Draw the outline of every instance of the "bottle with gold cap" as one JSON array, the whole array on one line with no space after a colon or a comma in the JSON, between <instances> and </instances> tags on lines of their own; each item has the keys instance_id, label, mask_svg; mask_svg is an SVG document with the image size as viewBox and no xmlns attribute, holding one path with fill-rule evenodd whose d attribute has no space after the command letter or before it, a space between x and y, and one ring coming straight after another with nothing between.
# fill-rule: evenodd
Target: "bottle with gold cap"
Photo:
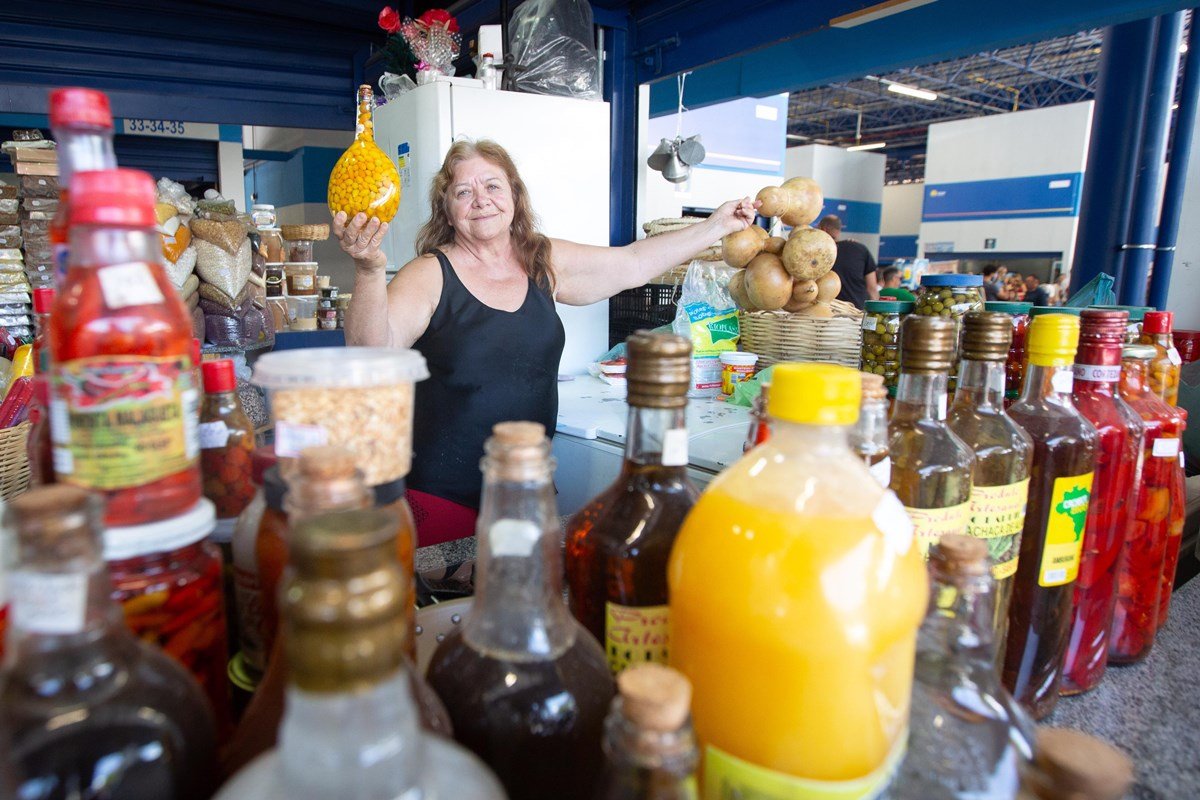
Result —
<instances>
[{"instance_id":1,"label":"bottle with gold cap","mask_svg":"<svg viewBox=\"0 0 1200 800\"><path fill-rule=\"evenodd\" d=\"M691 371L691 343L680 336L642 331L626 339L628 363L627 373L629 414L623 468L616 481L582 509L567 523L566 562L569 605L574 616L602 643L614 674L636 662L666 663L668 651L667 563L676 533L700 494L687 475L688 458L686 421L687 393Z\"/></svg>"},{"instance_id":2,"label":"bottle with gold cap","mask_svg":"<svg viewBox=\"0 0 1200 800\"><path fill-rule=\"evenodd\" d=\"M1074 593L1095 468L1097 441L1096 429L1079 413L1072 402L1073 366L1079 338L1079 317L1065 314L1047 314L1034 317L1028 337L1029 364L1021 397L1009 410L1011 417L1031 436L1034 446L1025 521L1021 539L1018 567L1009 612L1009 624L1002 670L1003 683L1037 720L1047 716L1057 702L1070 629Z\"/></svg>"},{"instance_id":3,"label":"bottle with gold cap","mask_svg":"<svg viewBox=\"0 0 1200 800\"><path fill-rule=\"evenodd\" d=\"M970 499L970 514L966 534L986 541L996 588L994 640L1002 647L1005 640L1008 608L1018 561L1020 537L1024 522L1032 446L1031 438L1005 412L1006 363L1009 355L1013 331L1010 315L995 312L976 311L967 313L963 320L962 353L957 392L946 423L972 450L975 456Z\"/></svg>"},{"instance_id":4,"label":"bottle with gold cap","mask_svg":"<svg viewBox=\"0 0 1200 800\"><path fill-rule=\"evenodd\" d=\"M890 487L904 505L915 528L918 543L923 553L944 534L965 532L969 520L971 487L974 453L947 425L947 381L956 357L959 327L955 320L944 317L911 315L901 325L901 372L889 427L889 445L891 464Z\"/></svg>"},{"instance_id":5,"label":"bottle with gold cap","mask_svg":"<svg viewBox=\"0 0 1200 800\"><path fill-rule=\"evenodd\" d=\"M397 519L390 511L368 508L308 516L291 530L291 557L282 592L282 631L288 665L287 705L277 748L259 757L226 784L217 800L324 800L335 797L374 800L415 797L444 800L463 797L498 800L505 796L494 776L473 755L442 737L423 734L404 662L409 578L394 559Z\"/></svg>"},{"instance_id":6,"label":"bottle with gold cap","mask_svg":"<svg viewBox=\"0 0 1200 800\"><path fill-rule=\"evenodd\" d=\"M1040 728L1037 737L1037 753L1035 759L1024 766L1018 800L1122 800L1134 784L1133 763L1127 755L1103 741L1078 731L1062 728Z\"/></svg>"},{"instance_id":7,"label":"bottle with gold cap","mask_svg":"<svg viewBox=\"0 0 1200 800\"><path fill-rule=\"evenodd\" d=\"M691 687L686 678L676 670L653 663L633 665L617 677L618 691L605 725L604 747L606 766L599 790L594 796L596 800L696 800L697 792L694 774L699 758L696 742L689 714Z\"/></svg>"},{"instance_id":8,"label":"bottle with gold cap","mask_svg":"<svg viewBox=\"0 0 1200 800\"><path fill-rule=\"evenodd\" d=\"M888 416L888 399L884 376L872 373L861 372L862 398L858 420L849 432L849 442L852 449L864 460L872 474L884 487L890 483L891 465L889 453Z\"/></svg>"},{"instance_id":9,"label":"bottle with gold cap","mask_svg":"<svg viewBox=\"0 0 1200 800\"><path fill-rule=\"evenodd\" d=\"M906 514L893 494L878 484L848 444L847 433L858 417L861 389L858 371L827 364L783 364L775 366L768 408L773 435L716 478L703 493L678 536L669 564L671 662L693 685L692 715L704 762L701 775L702 797L810 797L822 792L847 799L875 797L888 780L902 753L910 694L916 633L927 601L925 569Z\"/></svg>"},{"instance_id":10,"label":"bottle with gold cap","mask_svg":"<svg viewBox=\"0 0 1200 800\"><path fill-rule=\"evenodd\" d=\"M561 539L552 475L554 463L543 425L531 422L507 422L496 425L485 445L481 510L477 524L478 556L475 598L462 626L441 643L428 666L428 680L449 710L456 740L480 756L496 772L510 797L543 800L585 796L594 791L603 764L601 745L604 720L616 688L603 651L593 636L574 619L563 601Z\"/></svg>"},{"instance_id":11,"label":"bottle with gold cap","mask_svg":"<svg viewBox=\"0 0 1200 800\"><path fill-rule=\"evenodd\" d=\"M971 798L1013 798L1018 786L1020 764L1033 756L1035 725L1000 683L995 664L993 629L996 583L991 574L991 560L985 539L949 533L931 547L929 555L930 589L928 611L918 637L908 744L905 760L889 795L889 800L967 800ZM1001 385L998 403L1003 399L1003 361L999 362Z\"/></svg>"}]
</instances>

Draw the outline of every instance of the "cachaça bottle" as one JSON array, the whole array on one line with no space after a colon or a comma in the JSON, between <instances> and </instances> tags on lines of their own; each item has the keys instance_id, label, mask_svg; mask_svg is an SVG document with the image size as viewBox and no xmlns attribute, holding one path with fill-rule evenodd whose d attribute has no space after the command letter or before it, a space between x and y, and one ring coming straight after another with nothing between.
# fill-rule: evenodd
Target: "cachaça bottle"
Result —
<instances>
[{"instance_id":1,"label":"cacha\u00e7a bottle","mask_svg":"<svg viewBox=\"0 0 1200 800\"><path fill-rule=\"evenodd\" d=\"M512 800L545 800L585 796L595 790L602 764L601 743L605 716L616 689L603 651L593 636L574 619L563 600L561 540L552 475L554 463L543 426L532 422L509 422L497 424L485 446L483 494L477 532L479 541L475 601L463 625L440 644L428 668L428 681L448 708L457 740L492 766Z\"/></svg>"},{"instance_id":2,"label":"cacha\u00e7a bottle","mask_svg":"<svg viewBox=\"0 0 1200 800\"><path fill-rule=\"evenodd\" d=\"M891 463L889 455L888 402L884 376L872 373L861 372L862 396L859 417L849 434L849 442L852 449L864 460L873 476L885 487L890 483Z\"/></svg>"},{"instance_id":3,"label":"cacha\u00e7a bottle","mask_svg":"<svg viewBox=\"0 0 1200 800\"><path fill-rule=\"evenodd\" d=\"M996 582L992 576L986 539L950 534L931 547L928 563L931 581L928 611L918 636L907 753L888 800L975 800L979 798L1013 798L1019 784L1019 766L1033 755L1035 728L1033 722L1000 684L995 664L993 633ZM998 403L1003 403L1003 361L999 361L1000 379Z\"/></svg>"},{"instance_id":4,"label":"cacha\u00e7a bottle","mask_svg":"<svg viewBox=\"0 0 1200 800\"><path fill-rule=\"evenodd\" d=\"M0 759L12 763L18 778L16 796L25 800L64 800L102 797L106 800L206 800L217 783L215 725L209 705L198 684L179 663L133 635L114 600L102 549L102 502L82 489L61 485L34 489L10 502L3 523L11 537L11 612L5 668L0 678L0 727L12 740Z\"/></svg>"},{"instance_id":5,"label":"cacha\u00e7a bottle","mask_svg":"<svg viewBox=\"0 0 1200 800\"><path fill-rule=\"evenodd\" d=\"M259 757L232 779L218 795L218 800L389 800L412 797L424 800L501 800L505 797L494 776L473 755L442 737L423 734L405 660L408 632L407 609L411 579L395 559L398 518L389 510L370 508L311 515L292 528L289 566L282 596L282 635L288 668L287 700L277 748Z\"/></svg>"},{"instance_id":6,"label":"cacha\u00e7a bottle","mask_svg":"<svg viewBox=\"0 0 1200 800\"><path fill-rule=\"evenodd\" d=\"M1078 580L1075 585L1070 638L1063 669L1061 694L1070 695L1091 690L1102 680L1107 661L1108 639L1115 601L1117 572L1130 518L1145 430L1139 415L1119 397L1121 356L1128 316L1126 311L1084 309L1081 314L1080 342L1075 359L1073 403L1097 430L1098 440L1092 492L1098 501L1090 505L1083 538Z\"/></svg>"},{"instance_id":7,"label":"cacha\u00e7a bottle","mask_svg":"<svg viewBox=\"0 0 1200 800\"><path fill-rule=\"evenodd\" d=\"M966 534L986 541L996 587L993 639L997 644L997 659L1002 660L1007 627L1007 615L1019 559L1020 538L1024 523L1033 445L1029 436L1005 412L1006 368L1013 334L1012 317L999 312L973 311L963 319L962 356L956 397L947 417L947 425L975 453L969 519Z\"/></svg>"},{"instance_id":8,"label":"cacha\u00e7a bottle","mask_svg":"<svg viewBox=\"0 0 1200 800\"><path fill-rule=\"evenodd\" d=\"M948 373L955 363L959 331L957 321L945 317L913 316L906 317L901 326L901 372L889 427L889 447L891 463L890 487L903 504L914 525L918 544L923 553L944 534L966 532L970 514L970 500L974 453L946 424Z\"/></svg>"},{"instance_id":9,"label":"cacha\u00e7a bottle","mask_svg":"<svg viewBox=\"0 0 1200 800\"><path fill-rule=\"evenodd\" d=\"M826 364L781 364L774 367L768 410L773 435L713 480L686 520L670 561L671 662L693 685L692 716L704 759L701 786L703 798L835 796L851 800L875 796L887 782L903 751L916 637L927 599L927 576L906 514L894 495L874 481L862 460L848 446L847 433L860 412L861 384L856 370Z\"/></svg>"},{"instance_id":10,"label":"cacha\u00e7a bottle","mask_svg":"<svg viewBox=\"0 0 1200 800\"><path fill-rule=\"evenodd\" d=\"M1018 568L1009 611L1009 625L1002 671L1003 684L1038 720L1050 713L1057 701L1070 630L1075 586L1092 486L1098 438L1094 428L1072 404L1073 364L1079 336L1079 318L1068 314L1045 314L1034 317L1028 336L1029 363L1021 396L1008 412L1032 438L1034 446L1025 523L1021 538Z\"/></svg>"},{"instance_id":11,"label":"cacha\u00e7a bottle","mask_svg":"<svg viewBox=\"0 0 1200 800\"><path fill-rule=\"evenodd\" d=\"M1038 732L1036 758L1022 769L1021 787L1016 800L1120 800L1126 796L1134 782L1133 763L1129 757L1109 744L1089 735L1071 729L1042 727Z\"/></svg>"},{"instance_id":12,"label":"cacha\u00e7a bottle","mask_svg":"<svg viewBox=\"0 0 1200 800\"><path fill-rule=\"evenodd\" d=\"M628 359L627 373L629 414L623 468L615 483L575 514L566 527L566 563L569 605L574 616L602 643L614 674L634 663L651 662L666 664L668 652L667 562L680 525L700 494L687 475L688 454L686 422L687 394L691 372L691 343L677 335L639 332L626 339Z\"/></svg>"},{"instance_id":13,"label":"cacha\u00e7a bottle","mask_svg":"<svg viewBox=\"0 0 1200 800\"><path fill-rule=\"evenodd\" d=\"M113 143L114 125L108 96L102 92L91 89L71 87L53 90L50 94L50 122L57 148L59 199L57 209L49 227L49 236L52 247L54 280L61 285L67 273L71 200L70 193L73 176L79 173L115 169L117 165Z\"/></svg>"},{"instance_id":14,"label":"cacha\u00e7a bottle","mask_svg":"<svg viewBox=\"0 0 1200 800\"><path fill-rule=\"evenodd\" d=\"M606 767L595 800L696 800L697 793L694 775L699 756L689 714L691 688L686 678L676 670L651 663L631 666L617 677L618 691L605 725L604 751L606 756Z\"/></svg>"}]
</instances>

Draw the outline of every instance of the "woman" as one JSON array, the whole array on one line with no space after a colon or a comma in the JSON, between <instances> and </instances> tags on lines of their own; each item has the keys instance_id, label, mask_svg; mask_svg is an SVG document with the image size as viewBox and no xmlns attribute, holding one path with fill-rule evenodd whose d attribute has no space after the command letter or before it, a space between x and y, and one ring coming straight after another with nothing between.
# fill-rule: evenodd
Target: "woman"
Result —
<instances>
[{"instance_id":1,"label":"woman","mask_svg":"<svg viewBox=\"0 0 1200 800\"><path fill-rule=\"evenodd\" d=\"M640 285L700 252L721 237L752 225L757 204L748 198L727 202L702 223L618 248L590 246L543 236L537 230L529 194L506 150L492 141L458 141L450 148L430 188L431 217L418 233L415 257L387 284L384 272L387 259L379 249L388 226L359 213L352 221L338 213L333 222L334 235L355 262L356 280L346 322L347 343L352 345L415 348L425 356L432 376L417 385L414 427L414 462L407 484L422 547L472 534L480 497L482 445L496 422L515 419L539 421L553 433L557 414L557 370L566 335L553 303L587 305Z\"/></svg>"}]
</instances>

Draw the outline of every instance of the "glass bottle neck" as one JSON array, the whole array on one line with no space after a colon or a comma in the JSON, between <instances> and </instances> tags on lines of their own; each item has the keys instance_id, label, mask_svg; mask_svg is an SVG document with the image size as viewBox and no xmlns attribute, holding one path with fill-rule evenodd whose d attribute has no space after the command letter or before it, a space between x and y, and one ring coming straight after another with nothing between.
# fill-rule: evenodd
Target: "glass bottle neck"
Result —
<instances>
[{"instance_id":1,"label":"glass bottle neck","mask_svg":"<svg viewBox=\"0 0 1200 800\"><path fill-rule=\"evenodd\" d=\"M151 228L110 227L95 225L73 225L70 234L69 267L93 267L129 263L158 263L161 257L161 246L158 234Z\"/></svg>"},{"instance_id":2,"label":"glass bottle neck","mask_svg":"<svg viewBox=\"0 0 1200 800\"><path fill-rule=\"evenodd\" d=\"M53 132L57 143L60 186L69 188L72 176L80 172L116 169L117 163L113 147L113 130L78 129L69 128Z\"/></svg>"},{"instance_id":3,"label":"glass bottle neck","mask_svg":"<svg viewBox=\"0 0 1200 800\"><path fill-rule=\"evenodd\" d=\"M627 464L642 465L660 465L685 469L688 461L686 421L686 409L664 409L630 406L629 410L625 449L625 460Z\"/></svg>"},{"instance_id":4,"label":"glass bottle neck","mask_svg":"<svg viewBox=\"0 0 1200 800\"><path fill-rule=\"evenodd\" d=\"M893 411L893 420L943 420L946 418L948 378L945 374L915 374L902 372L899 378L895 405Z\"/></svg>"},{"instance_id":5,"label":"glass bottle neck","mask_svg":"<svg viewBox=\"0 0 1200 800\"><path fill-rule=\"evenodd\" d=\"M1072 405L1071 394L1074 386L1073 365L1051 366L1036 365L1030 362L1027 369L1021 402L1046 400L1063 405Z\"/></svg>"},{"instance_id":6,"label":"glass bottle neck","mask_svg":"<svg viewBox=\"0 0 1200 800\"><path fill-rule=\"evenodd\" d=\"M690 721L677 730L662 732L640 727L629 720L622 712L623 699L618 696L605 723L604 750L612 770L617 774L617 783L623 787L636 787L642 792L637 797L658 800L684 800L694 797L691 793L691 780L698 762L697 744Z\"/></svg>"},{"instance_id":7,"label":"glass bottle neck","mask_svg":"<svg viewBox=\"0 0 1200 800\"><path fill-rule=\"evenodd\" d=\"M999 410L1003 409L1005 386L1006 366L1004 362L970 360L962 359L955 397L955 405Z\"/></svg>"},{"instance_id":8,"label":"glass bottle neck","mask_svg":"<svg viewBox=\"0 0 1200 800\"><path fill-rule=\"evenodd\" d=\"M956 660L983 664L990 671L994 661L993 624L996 596L994 583L989 574L970 576L945 573L932 561L929 566L930 578L930 599L926 618L920 629L917 648L921 654L949 656Z\"/></svg>"},{"instance_id":9,"label":"glass bottle neck","mask_svg":"<svg viewBox=\"0 0 1200 800\"><path fill-rule=\"evenodd\" d=\"M849 433L849 445L860 455L867 456L886 453L888 449L888 405L886 400L879 399L863 400L858 420Z\"/></svg>"}]
</instances>

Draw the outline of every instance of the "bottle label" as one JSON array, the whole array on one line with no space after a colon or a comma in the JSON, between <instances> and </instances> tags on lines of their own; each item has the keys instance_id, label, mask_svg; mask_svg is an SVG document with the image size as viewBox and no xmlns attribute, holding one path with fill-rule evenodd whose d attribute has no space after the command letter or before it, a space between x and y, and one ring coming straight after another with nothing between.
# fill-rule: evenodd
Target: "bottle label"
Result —
<instances>
[{"instance_id":1,"label":"bottle label","mask_svg":"<svg viewBox=\"0 0 1200 800\"><path fill-rule=\"evenodd\" d=\"M1167 351L1168 358L1171 364L1175 366L1178 366L1182 365L1182 358L1178 350L1174 346L1170 346Z\"/></svg>"},{"instance_id":2,"label":"bottle label","mask_svg":"<svg viewBox=\"0 0 1200 800\"><path fill-rule=\"evenodd\" d=\"M529 520L501 519L493 523L488 532L491 555L498 557L530 557L543 532L538 526Z\"/></svg>"},{"instance_id":3,"label":"bottle label","mask_svg":"<svg viewBox=\"0 0 1200 800\"><path fill-rule=\"evenodd\" d=\"M970 499L970 520L967 530L969 535L986 540L990 557L993 562L992 572L995 579L1000 580L1016 573L1019 555L1018 538L1023 529L1027 502L1029 479L1000 486L973 486Z\"/></svg>"},{"instance_id":4,"label":"bottle label","mask_svg":"<svg viewBox=\"0 0 1200 800\"><path fill-rule=\"evenodd\" d=\"M1177 438L1157 438L1152 445L1152 457L1174 458L1180 453L1180 440Z\"/></svg>"},{"instance_id":5,"label":"bottle label","mask_svg":"<svg viewBox=\"0 0 1200 800\"><path fill-rule=\"evenodd\" d=\"M315 277L312 275L291 275L291 282L294 290L310 290L314 288L315 284Z\"/></svg>"},{"instance_id":6,"label":"bottle label","mask_svg":"<svg viewBox=\"0 0 1200 800\"><path fill-rule=\"evenodd\" d=\"M142 261L101 267L97 272L103 299L107 308L114 310L136 305L146 305L162 303L165 298L155 281L148 265Z\"/></svg>"},{"instance_id":7,"label":"bottle label","mask_svg":"<svg viewBox=\"0 0 1200 800\"><path fill-rule=\"evenodd\" d=\"M1073 392L1074 373L1064 370L1055 370L1051 377L1051 386L1053 391L1057 393L1069 394Z\"/></svg>"},{"instance_id":8,"label":"bottle label","mask_svg":"<svg viewBox=\"0 0 1200 800\"><path fill-rule=\"evenodd\" d=\"M1078 574L1083 538L1093 481L1093 472L1082 475L1061 477L1054 481L1046 530L1046 536L1039 573L1039 586L1050 587L1069 584L1075 581Z\"/></svg>"},{"instance_id":9,"label":"bottle label","mask_svg":"<svg viewBox=\"0 0 1200 800\"><path fill-rule=\"evenodd\" d=\"M662 450L662 465L667 466L686 466L689 460L688 447L688 434L685 428L667 430L664 435Z\"/></svg>"},{"instance_id":10,"label":"bottle label","mask_svg":"<svg viewBox=\"0 0 1200 800\"><path fill-rule=\"evenodd\" d=\"M907 739L906 731L900 735L881 765L871 773L859 779L842 781L801 778L761 767L739 758L711 744L705 749L703 800L870 800L881 796L901 763Z\"/></svg>"},{"instance_id":11,"label":"bottle label","mask_svg":"<svg viewBox=\"0 0 1200 800\"><path fill-rule=\"evenodd\" d=\"M277 456L285 458L299 457L302 451L310 447L322 446L328 443L328 432L322 426L300 424L279 420L275 426L275 449Z\"/></svg>"},{"instance_id":12,"label":"bottle label","mask_svg":"<svg viewBox=\"0 0 1200 800\"><path fill-rule=\"evenodd\" d=\"M922 555L927 557L930 546L935 543L945 534L961 534L966 532L970 516L970 502L948 507L927 509L904 507L912 522Z\"/></svg>"},{"instance_id":13,"label":"bottle label","mask_svg":"<svg viewBox=\"0 0 1200 800\"><path fill-rule=\"evenodd\" d=\"M608 664L614 674L632 665L647 663L668 664L669 607L665 605L637 607L620 605L606 602L605 645Z\"/></svg>"},{"instance_id":14,"label":"bottle label","mask_svg":"<svg viewBox=\"0 0 1200 800\"><path fill-rule=\"evenodd\" d=\"M84 630L86 616L88 575L71 573L57 574L23 571L16 571L11 574L12 609L12 625L20 630L35 634L66 635L79 633Z\"/></svg>"},{"instance_id":15,"label":"bottle label","mask_svg":"<svg viewBox=\"0 0 1200 800\"><path fill-rule=\"evenodd\" d=\"M227 445L230 434L230 430L223 420L199 423L199 444L201 449L212 449L223 448Z\"/></svg>"},{"instance_id":16,"label":"bottle label","mask_svg":"<svg viewBox=\"0 0 1200 800\"><path fill-rule=\"evenodd\" d=\"M191 388L190 357L101 356L74 360L59 365L55 381L51 420L55 467L67 482L96 489L109 490L145 485L190 468L199 449L195 416L196 391Z\"/></svg>"},{"instance_id":17,"label":"bottle label","mask_svg":"<svg viewBox=\"0 0 1200 800\"><path fill-rule=\"evenodd\" d=\"M1075 364L1073 368L1073 375L1074 379L1087 382L1106 383L1118 383L1121 375L1121 365L1101 365Z\"/></svg>"}]
</instances>

